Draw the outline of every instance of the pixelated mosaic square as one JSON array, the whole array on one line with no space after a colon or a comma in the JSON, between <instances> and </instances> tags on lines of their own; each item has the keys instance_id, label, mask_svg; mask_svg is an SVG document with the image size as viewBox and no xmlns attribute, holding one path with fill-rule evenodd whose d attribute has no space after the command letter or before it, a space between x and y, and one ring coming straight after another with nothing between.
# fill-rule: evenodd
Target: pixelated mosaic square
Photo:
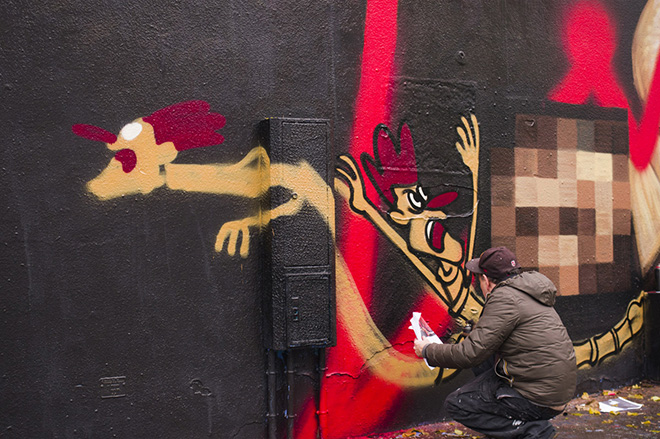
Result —
<instances>
[{"instance_id":1,"label":"pixelated mosaic square","mask_svg":"<svg viewBox=\"0 0 660 439\"><path fill-rule=\"evenodd\" d=\"M630 189L628 177L628 141L625 122L604 120L585 120L525 114L516 115L515 148L491 148L491 245L505 245L515 252L523 268L537 269L548 276L556 285L560 295L602 293L623 291L630 288L630 277L620 273L630 273L632 255Z\"/></svg>"}]
</instances>

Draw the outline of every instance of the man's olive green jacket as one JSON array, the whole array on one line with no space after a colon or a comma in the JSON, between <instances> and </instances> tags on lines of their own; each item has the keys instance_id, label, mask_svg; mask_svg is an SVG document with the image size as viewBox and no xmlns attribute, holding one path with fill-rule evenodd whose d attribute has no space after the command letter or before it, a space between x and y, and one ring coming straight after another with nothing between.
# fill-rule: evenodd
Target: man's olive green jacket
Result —
<instances>
[{"instance_id":1,"label":"man's olive green jacket","mask_svg":"<svg viewBox=\"0 0 660 439\"><path fill-rule=\"evenodd\" d=\"M458 344L431 344L425 348L424 355L430 365L451 368L471 368L481 363L492 355L497 353L500 361L496 371L512 385L521 395L538 405L553 407L563 405L575 396L577 370L575 354L572 343L560 318L554 309L556 288L547 277L537 272L525 272L499 283L487 297L481 318L467 337Z\"/></svg>"}]
</instances>

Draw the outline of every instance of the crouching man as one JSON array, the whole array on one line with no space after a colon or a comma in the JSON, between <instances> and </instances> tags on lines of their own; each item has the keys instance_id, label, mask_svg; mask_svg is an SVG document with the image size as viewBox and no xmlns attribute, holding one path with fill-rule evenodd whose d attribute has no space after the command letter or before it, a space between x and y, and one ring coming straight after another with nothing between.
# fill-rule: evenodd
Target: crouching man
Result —
<instances>
[{"instance_id":1,"label":"crouching man","mask_svg":"<svg viewBox=\"0 0 660 439\"><path fill-rule=\"evenodd\" d=\"M514 254L504 246L487 250L478 258L469 261L466 266L479 280L482 291L486 299L482 315L470 334L459 344L438 344L423 340L415 340L415 352L433 366L453 368L472 368L494 356L496 365L448 396L445 402L446 411L457 421L474 430L495 438L553 438L557 432L548 420L561 413L575 392L577 368L573 345L562 322L553 307L557 290L548 278L537 272L522 272Z\"/></svg>"}]
</instances>

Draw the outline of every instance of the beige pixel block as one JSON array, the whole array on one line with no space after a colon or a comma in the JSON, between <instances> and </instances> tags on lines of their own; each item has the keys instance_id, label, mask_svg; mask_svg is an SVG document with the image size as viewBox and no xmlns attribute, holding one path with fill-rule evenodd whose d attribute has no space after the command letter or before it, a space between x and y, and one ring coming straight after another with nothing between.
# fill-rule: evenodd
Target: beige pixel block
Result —
<instances>
[{"instance_id":1,"label":"beige pixel block","mask_svg":"<svg viewBox=\"0 0 660 439\"><path fill-rule=\"evenodd\" d=\"M577 178L579 180L595 180L595 154L594 152L578 150L576 154Z\"/></svg>"},{"instance_id":2,"label":"beige pixel block","mask_svg":"<svg viewBox=\"0 0 660 439\"><path fill-rule=\"evenodd\" d=\"M577 162L576 164L577 150L557 150L557 179L571 179L575 180L577 177Z\"/></svg>"},{"instance_id":3,"label":"beige pixel block","mask_svg":"<svg viewBox=\"0 0 660 439\"><path fill-rule=\"evenodd\" d=\"M556 236L538 236L539 244L539 267L558 266L560 258L559 241Z\"/></svg>"},{"instance_id":4,"label":"beige pixel block","mask_svg":"<svg viewBox=\"0 0 660 439\"><path fill-rule=\"evenodd\" d=\"M560 280L560 286L558 290L559 295L565 296L570 295L575 295L579 294L579 268L576 264L575 266L560 266L560 272L559 276Z\"/></svg>"},{"instance_id":5,"label":"beige pixel block","mask_svg":"<svg viewBox=\"0 0 660 439\"><path fill-rule=\"evenodd\" d=\"M596 263L609 263L613 261L613 240L612 235L606 236L608 235L596 235Z\"/></svg>"},{"instance_id":6,"label":"beige pixel block","mask_svg":"<svg viewBox=\"0 0 660 439\"><path fill-rule=\"evenodd\" d=\"M491 178L491 206L514 206L514 177L510 176L503 176L493 175Z\"/></svg>"},{"instance_id":7,"label":"beige pixel block","mask_svg":"<svg viewBox=\"0 0 660 439\"><path fill-rule=\"evenodd\" d=\"M614 181L612 184L613 208L616 209L626 209L630 210L631 208L630 186L628 182L624 182Z\"/></svg>"},{"instance_id":8,"label":"beige pixel block","mask_svg":"<svg viewBox=\"0 0 660 439\"><path fill-rule=\"evenodd\" d=\"M555 207L560 205L560 201L559 180L552 178L536 178L537 200L537 207Z\"/></svg>"},{"instance_id":9,"label":"beige pixel block","mask_svg":"<svg viewBox=\"0 0 660 439\"><path fill-rule=\"evenodd\" d=\"M596 209L596 236L611 236L613 233L613 210L602 210Z\"/></svg>"},{"instance_id":10,"label":"beige pixel block","mask_svg":"<svg viewBox=\"0 0 660 439\"><path fill-rule=\"evenodd\" d=\"M533 176L537 174L538 166L537 168L538 160L538 153L536 149L524 148L515 148L515 170L516 176Z\"/></svg>"},{"instance_id":11,"label":"beige pixel block","mask_svg":"<svg viewBox=\"0 0 660 439\"><path fill-rule=\"evenodd\" d=\"M537 182L535 177L515 177L515 203L517 207L538 207L537 194Z\"/></svg>"},{"instance_id":12,"label":"beige pixel block","mask_svg":"<svg viewBox=\"0 0 660 439\"><path fill-rule=\"evenodd\" d=\"M559 247L559 266L578 266L578 239L577 235L558 235Z\"/></svg>"},{"instance_id":13,"label":"beige pixel block","mask_svg":"<svg viewBox=\"0 0 660 439\"><path fill-rule=\"evenodd\" d=\"M613 168L612 155L607 153L600 153L596 152L594 155L594 179L597 181L605 181L609 182L613 180Z\"/></svg>"},{"instance_id":14,"label":"beige pixel block","mask_svg":"<svg viewBox=\"0 0 660 439\"><path fill-rule=\"evenodd\" d=\"M493 237L510 236L515 236L515 231L516 218L515 213L515 206L493 206L491 209L491 234Z\"/></svg>"},{"instance_id":15,"label":"beige pixel block","mask_svg":"<svg viewBox=\"0 0 660 439\"><path fill-rule=\"evenodd\" d=\"M563 179L557 180L559 183L559 207L578 207L578 181L573 179Z\"/></svg>"},{"instance_id":16,"label":"beige pixel block","mask_svg":"<svg viewBox=\"0 0 660 439\"><path fill-rule=\"evenodd\" d=\"M613 210L613 183L611 182L595 181L595 206L597 210Z\"/></svg>"},{"instance_id":17,"label":"beige pixel block","mask_svg":"<svg viewBox=\"0 0 660 439\"><path fill-rule=\"evenodd\" d=\"M562 149L577 150L577 124L575 119L565 119L559 118L557 121L557 145L558 149Z\"/></svg>"},{"instance_id":18,"label":"beige pixel block","mask_svg":"<svg viewBox=\"0 0 660 439\"><path fill-rule=\"evenodd\" d=\"M538 255L539 251L538 237L532 236L520 236L516 238L516 256L519 263L524 267L538 267Z\"/></svg>"},{"instance_id":19,"label":"beige pixel block","mask_svg":"<svg viewBox=\"0 0 660 439\"><path fill-rule=\"evenodd\" d=\"M577 180L578 208L584 209L596 207L595 198L595 181Z\"/></svg>"}]
</instances>

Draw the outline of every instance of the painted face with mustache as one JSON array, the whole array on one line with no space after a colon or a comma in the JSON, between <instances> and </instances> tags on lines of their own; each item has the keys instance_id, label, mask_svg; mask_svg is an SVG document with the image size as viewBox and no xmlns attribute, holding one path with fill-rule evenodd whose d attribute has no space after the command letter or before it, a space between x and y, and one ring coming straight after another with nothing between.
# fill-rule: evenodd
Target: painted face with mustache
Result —
<instances>
[{"instance_id":1,"label":"painted face with mustache","mask_svg":"<svg viewBox=\"0 0 660 439\"><path fill-rule=\"evenodd\" d=\"M408 186L394 187L390 190L395 196L395 207L389 211L390 218L399 225L409 225L409 248L435 257L452 264L459 264L462 259L462 248L459 242L448 234L442 222L448 216L442 209L457 199L458 193L454 191L449 191L435 194L418 184Z\"/></svg>"}]
</instances>

